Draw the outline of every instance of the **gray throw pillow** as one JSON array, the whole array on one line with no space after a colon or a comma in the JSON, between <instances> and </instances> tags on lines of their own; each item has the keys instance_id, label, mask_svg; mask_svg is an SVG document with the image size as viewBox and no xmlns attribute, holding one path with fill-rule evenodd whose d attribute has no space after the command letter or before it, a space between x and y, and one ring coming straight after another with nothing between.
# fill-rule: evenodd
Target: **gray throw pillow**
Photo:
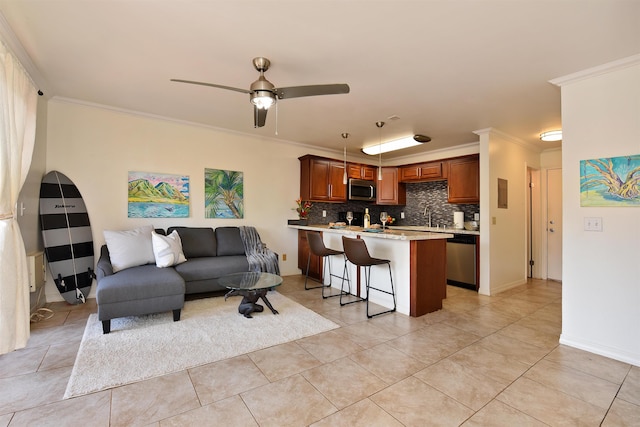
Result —
<instances>
[{"instance_id":1,"label":"gray throw pillow","mask_svg":"<svg viewBox=\"0 0 640 427\"><path fill-rule=\"evenodd\" d=\"M217 250L216 237L212 228L204 227L171 227L167 230L167 234L171 234L175 229L180 237L181 242L184 255L187 259L203 257L209 257L216 256Z\"/></svg>"},{"instance_id":2,"label":"gray throw pillow","mask_svg":"<svg viewBox=\"0 0 640 427\"><path fill-rule=\"evenodd\" d=\"M217 256L245 255L244 246L240 235L240 231L238 227L217 227L215 232L217 243Z\"/></svg>"}]
</instances>

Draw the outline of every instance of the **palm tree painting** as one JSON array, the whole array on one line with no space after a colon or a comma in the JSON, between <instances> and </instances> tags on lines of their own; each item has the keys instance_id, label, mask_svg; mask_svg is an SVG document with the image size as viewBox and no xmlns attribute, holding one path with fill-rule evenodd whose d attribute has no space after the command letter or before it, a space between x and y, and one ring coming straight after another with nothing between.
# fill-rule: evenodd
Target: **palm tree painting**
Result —
<instances>
[{"instance_id":1,"label":"palm tree painting","mask_svg":"<svg viewBox=\"0 0 640 427\"><path fill-rule=\"evenodd\" d=\"M580 161L581 206L640 206L640 155L630 155L617 157L586 160Z\"/></svg>"},{"instance_id":2,"label":"palm tree painting","mask_svg":"<svg viewBox=\"0 0 640 427\"><path fill-rule=\"evenodd\" d=\"M235 218L239 219L244 217L243 188L243 172L214 169L205 169L205 218Z\"/></svg>"}]
</instances>

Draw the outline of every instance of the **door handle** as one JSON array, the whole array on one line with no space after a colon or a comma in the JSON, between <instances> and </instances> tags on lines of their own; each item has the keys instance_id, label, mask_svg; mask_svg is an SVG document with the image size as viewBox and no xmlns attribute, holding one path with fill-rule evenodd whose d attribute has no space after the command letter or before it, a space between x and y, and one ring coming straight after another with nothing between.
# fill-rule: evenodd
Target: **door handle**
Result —
<instances>
[{"instance_id":1,"label":"door handle","mask_svg":"<svg viewBox=\"0 0 640 427\"><path fill-rule=\"evenodd\" d=\"M550 228L549 231L550 232L552 233L556 231L552 228Z\"/></svg>"}]
</instances>

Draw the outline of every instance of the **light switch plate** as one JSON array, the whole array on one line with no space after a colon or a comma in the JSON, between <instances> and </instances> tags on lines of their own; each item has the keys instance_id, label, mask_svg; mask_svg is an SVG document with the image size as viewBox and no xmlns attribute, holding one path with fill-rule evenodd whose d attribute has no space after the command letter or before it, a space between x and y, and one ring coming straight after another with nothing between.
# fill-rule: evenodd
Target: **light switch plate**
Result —
<instances>
[{"instance_id":1,"label":"light switch plate","mask_svg":"<svg viewBox=\"0 0 640 427\"><path fill-rule=\"evenodd\" d=\"M585 217L584 220L584 230L587 231L602 231L602 218L600 217Z\"/></svg>"}]
</instances>

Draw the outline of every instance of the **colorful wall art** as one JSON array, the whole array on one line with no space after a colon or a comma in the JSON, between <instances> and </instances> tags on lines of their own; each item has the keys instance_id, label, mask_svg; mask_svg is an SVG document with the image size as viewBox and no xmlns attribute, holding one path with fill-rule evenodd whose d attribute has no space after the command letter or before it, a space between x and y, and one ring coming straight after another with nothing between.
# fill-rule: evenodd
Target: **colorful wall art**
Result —
<instances>
[{"instance_id":1,"label":"colorful wall art","mask_svg":"<svg viewBox=\"0 0 640 427\"><path fill-rule=\"evenodd\" d=\"M214 169L205 169L204 177L205 179L205 218L233 218L240 219L244 217L243 186L243 172Z\"/></svg>"},{"instance_id":2,"label":"colorful wall art","mask_svg":"<svg viewBox=\"0 0 640 427\"><path fill-rule=\"evenodd\" d=\"M608 158L603 158L580 161L581 206L640 206L640 154Z\"/></svg>"},{"instance_id":3,"label":"colorful wall art","mask_svg":"<svg viewBox=\"0 0 640 427\"><path fill-rule=\"evenodd\" d=\"M180 218L189 217L189 177L185 176L168 174L130 171L128 175L128 218Z\"/></svg>"}]
</instances>

